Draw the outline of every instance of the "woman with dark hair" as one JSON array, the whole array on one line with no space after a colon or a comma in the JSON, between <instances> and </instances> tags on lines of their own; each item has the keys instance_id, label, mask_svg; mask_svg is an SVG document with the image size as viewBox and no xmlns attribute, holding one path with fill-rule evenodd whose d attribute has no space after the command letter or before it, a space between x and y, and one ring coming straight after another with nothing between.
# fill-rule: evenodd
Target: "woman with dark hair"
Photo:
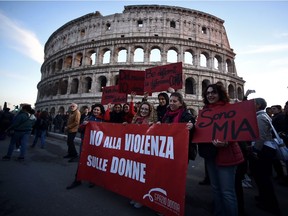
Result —
<instances>
[{"instance_id":1,"label":"woman with dark hair","mask_svg":"<svg viewBox=\"0 0 288 216\"><path fill-rule=\"evenodd\" d=\"M115 104L114 105L111 112L110 113L110 122L113 123L123 123L123 116L122 105L119 103Z\"/></svg>"},{"instance_id":2,"label":"woman with dark hair","mask_svg":"<svg viewBox=\"0 0 288 216\"><path fill-rule=\"evenodd\" d=\"M235 176L237 165L243 162L244 158L240 148L237 142L231 142L215 140L211 140L211 143L204 143L198 144L199 155L205 159L205 161L213 193L214 207L214 215L221 215L238 216L238 211L237 198L235 190ZM209 109L218 108L225 105L229 103L230 99L225 89L222 85L215 84L211 84L203 91L202 98L203 96L204 108L202 109Z\"/></svg>"},{"instance_id":3,"label":"woman with dark hair","mask_svg":"<svg viewBox=\"0 0 288 216\"><path fill-rule=\"evenodd\" d=\"M167 110L167 108L169 104L169 97L167 93L163 92L162 92L158 94L158 98L159 104L156 109L157 113L157 117L159 122L162 122L162 119L165 114Z\"/></svg>"},{"instance_id":4,"label":"woman with dark hair","mask_svg":"<svg viewBox=\"0 0 288 216\"><path fill-rule=\"evenodd\" d=\"M162 123L183 123L187 122L187 130L188 128L190 132L189 135L189 139L188 148L189 146L188 155L188 160L195 160L195 158L197 154L197 146L191 142L192 138L193 128L195 123L195 119L188 109L185 102L182 94L178 92L174 92L170 94L169 105L167 108L167 110L162 119Z\"/></svg>"},{"instance_id":5,"label":"woman with dark hair","mask_svg":"<svg viewBox=\"0 0 288 216\"><path fill-rule=\"evenodd\" d=\"M131 123L133 118L134 117L136 113L134 109L134 98L136 94L135 92L131 92L131 98L130 103L125 103L123 106L122 117L123 123Z\"/></svg>"}]
</instances>

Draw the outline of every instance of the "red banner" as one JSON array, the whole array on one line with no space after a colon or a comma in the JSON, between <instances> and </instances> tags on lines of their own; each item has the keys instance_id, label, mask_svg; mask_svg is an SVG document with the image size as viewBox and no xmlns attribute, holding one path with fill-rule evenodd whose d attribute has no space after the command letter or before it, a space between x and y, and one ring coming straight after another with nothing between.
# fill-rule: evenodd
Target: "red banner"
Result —
<instances>
[{"instance_id":1,"label":"red banner","mask_svg":"<svg viewBox=\"0 0 288 216\"><path fill-rule=\"evenodd\" d=\"M119 92L129 94L132 92L136 92L137 95L144 95L144 87L145 71L129 70L120 70L119 73Z\"/></svg>"},{"instance_id":2,"label":"red banner","mask_svg":"<svg viewBox=\"0 0 288 216\"><path fill-rule=\"evenodd\" d=\"M86 126L84 141L81 154L77 179L82 180L86 180L141 203L153 209L166 215L184 215L185 203L186 179L188 160L188 131L186 128L186 123L170 124L157 124L152 126L131 124L127 125L111 123L101 123L91 122Z\"/></svg>"},{"instance_id":3,"label":"red banner","mask_svg":"<svg viewBox=\"0 0 288 216\"><path fill-rule=\"evenodd\" d=\"M200 110L198 115L194 133L193 136L193 142L197 143L206 142L210 142L215 139L222 141L249 141L256 140L259 136L258 124L257 124L255 103L254 100L250 100L237 103L233 104L229 104L211 109L206 109Z\"/></svg>"},{"instance_id":4,"label":"red banner","mask_svg":"<svg viewBox=\"0 0 288 216\"><path fill-rule=\"evenodd\" d=\"M103 88L102 95L101 104L104 105L109 103L113 104L120 103L126 103L127 101L127 94L123 93L119 93L118 90L119 88L117 84L116 86L112 86L106 87Z\"/></svg>"},{"instance_id":5,"label":"red banner","mask_svg":"<svg viewBox=\"0 0 288 216\"><path fill-rule=\"evenodd\" d=\"M145 92L155 92L166 91L170 87L174 88L175 90L180 89L182 89L183 82L182 77L182 62L177 62L179 63L175 63L156 67L150 68L145 70L146 72L145 83L144 88Z\"/></svg>"}]
</instances>

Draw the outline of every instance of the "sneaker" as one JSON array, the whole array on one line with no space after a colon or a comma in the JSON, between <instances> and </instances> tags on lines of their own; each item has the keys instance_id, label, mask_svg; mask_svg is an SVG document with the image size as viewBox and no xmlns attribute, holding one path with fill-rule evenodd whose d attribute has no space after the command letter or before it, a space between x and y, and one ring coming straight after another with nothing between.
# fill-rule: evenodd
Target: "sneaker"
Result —
<instances>
[{"instance_id":1,"label":"sneaker","mask_svg":"<svg viewBox=\"0 0 288 216\"><path fill-rule=\"evenodd\" d=\"M135 202L134 207L137 208L141 208L143 205L141 203Z\"/></svg>"},{"instance_id":2,"label":"sneaker","mask_svg":"<svg viewBox=\"0 0 288 216\"><path fill-rule=\"evenodd\" d=\"M249 183L250 182L244 179L243 181L242 179L242 187L245 188L253 188L253 186Z\"/></svg>"},{"instance_id":3,"label":"sneaker","mask_svg":"<svg viewBox=\"0 0 288 216\"><path fill-rule=\"evenodd\" d=\"M20 148L18 148L13 151L20 152Z\"/></svg>"},{"instance_id":4,"label":"sneaker","mask_svg":"<svg viewBox=\"0 0 288 216\"><path fill-rule=\"evenodd\" d=\"M252 181L250 177L246 174L245 175L245 180L249 182L251 182Z\"/></svg>"},{"instance_id":5,"label":"sneaker","mask_svg":"<svg viewBox=\"0 0 288 216\"><path fill-rule=\"evenodd\" d=\"M7 161L8 161L12 158L11 157L6 155L7 156L4 156L3 155L2 160Z\"/></svg>"},{"instance_id":6,"label":"sneaker","mask_svg":"<svg viewBox=\"0 0 288 216\"><path fill-rule=\"evenodd\" d=\"M77 180L73 181L73 183L69 186L66 187L67 190L72 189L82 184L82 182L80 181L75 181Z\"/></svg>"}]
</instances>

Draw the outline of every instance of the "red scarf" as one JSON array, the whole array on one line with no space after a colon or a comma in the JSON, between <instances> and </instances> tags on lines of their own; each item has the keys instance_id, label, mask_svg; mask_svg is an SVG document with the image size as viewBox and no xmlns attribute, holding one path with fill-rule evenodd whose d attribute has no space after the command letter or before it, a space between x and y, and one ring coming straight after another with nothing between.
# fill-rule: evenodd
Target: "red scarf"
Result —
<instances>
[{"instance_id":1,"label":"red scarf","mask_svg":"<svg viewBox=\"0 0 288 216\"><path fill-rule=\"evenodd\" d=\"M169 108L168 107L167 111L164 116L162 122L165 123L179 123L183 112L184 112L184 108L182 107L180 107L180 108L174 111L173 111Z\"/></svg>"},{"instance_id":2,"label":"red scarf","mask_svg":"<svg viewBox=\"0 0 288 216\"><path fill-rule=\"evenodd\" d=\"M219 106L223 106L227 104L227 102L222 101L218 101L218 102L211 104L207 104L203 107L206 108L213 108Z\"/></svg>"},{"instance_id":3,"label":"red scarf","mask_svg":"<svg viewBox=\"0 0 288 216\"><path fill-rule=\"evenodd\" d=\"M134 123L137 124L148 124L149 122L147 117L136 116L135 119Z\"/></svg>"}]
</instances>

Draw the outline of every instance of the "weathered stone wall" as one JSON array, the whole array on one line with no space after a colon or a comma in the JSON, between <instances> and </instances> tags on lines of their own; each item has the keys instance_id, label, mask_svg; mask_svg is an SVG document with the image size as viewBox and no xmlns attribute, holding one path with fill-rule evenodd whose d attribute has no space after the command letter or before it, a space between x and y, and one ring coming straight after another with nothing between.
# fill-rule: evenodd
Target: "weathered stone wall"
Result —
<instances>
[{"instance_id":1,"label":"weathered stone wall","mask_svg":"<svg viewBox=\"0 0 288 216\"><path fill-rule=\"evenodd\" d=\"M220 83L224 85L232 99L241 100L243 96L243 86L245 81L237 75L234 59L235 54L229 44L224 25L224 21L210 14L185 8L159 5L134 5L126 6L123 12L106 16L102 16L100 12L91 13L78 18L67 23L54 32L45 44L45 60L41 68L42 79L38 84L38 93L36 105L36 109L47 110L53 112L66 112L71 102L78 103L80 107L85 105L89 106L96 102L101 102L101 89L105 86L117 85L119 69L142 70L155 66L178 62L183 62L183 75L184 79L182 91L185 97L187 105L197 112L202 105L202 90L210 83ZM149 100L157 103L157 93L153 93Z\"/></svg>"}]
</instances>

